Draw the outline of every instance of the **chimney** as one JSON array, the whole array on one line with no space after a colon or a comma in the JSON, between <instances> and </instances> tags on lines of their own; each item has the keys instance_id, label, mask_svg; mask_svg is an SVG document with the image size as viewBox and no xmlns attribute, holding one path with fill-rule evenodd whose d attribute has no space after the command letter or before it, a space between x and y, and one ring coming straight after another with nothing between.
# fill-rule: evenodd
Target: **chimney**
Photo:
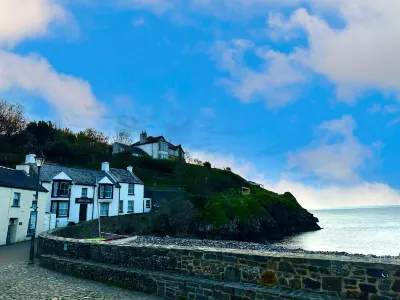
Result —
<instances>
[{"instance_id":1,"label":"chimney","mask_svg":"<svg viewBox=\"0 0 400 300\"><path fill-rule=\"evenodd\" d=\"M27 156L26 154L25 163L26 164L35 163L35 159L36 155L34 154L28 154Z\"/></svg>"},{"instance_id":2,"label":"chimney","mask_svg":"<svg viewBox=\"0 0 400 300\"><path fill-rule=\"evenodd\" d=\"M16 167L16 170L20 170L23 171L29 175L30 167L29 165L25 164L21 165L17 165Z\"/></svg>"},{"instance_id":3,"label":"chimney","mask_svg":"<svg viewBox=\"0 0 400 300\"><path fill-rule=\"evenodd\" d=\"M101 168L102 171L108 172L109 170L109 162L103 162Z\"/></svg>"},{"instance_id":4,"label":"chimney","mask_svg":"<svg viewBox=\"0 0 400 300\"><path fill-rule=\"evenodd\" d=\"M146 142L147 140L147 133L148 132L144 131L140 134L140 144L142 144Z\"/></svg>"},{"instance_id":5,"label":"chimney","mask_svg":"<svg viewBox=\"0 0 400 300\"><path fill-rule=\"evenodd\" d=\"M127 169L131 174L133 171L133 167L132 166L128 166Z\"/></svg>"}]
</instances>

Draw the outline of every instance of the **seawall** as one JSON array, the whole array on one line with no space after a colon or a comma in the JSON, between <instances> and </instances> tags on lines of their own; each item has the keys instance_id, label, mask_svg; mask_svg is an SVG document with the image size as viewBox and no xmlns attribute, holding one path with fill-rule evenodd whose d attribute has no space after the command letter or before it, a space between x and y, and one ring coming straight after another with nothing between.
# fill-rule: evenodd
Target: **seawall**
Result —
<instances>
[{"instance_id":1,"label":"seawall","mask_svg":"<svg viewBox=\"0 0 400 300\"><path fill-rule=\"evenodd\" d=\"M171 299L300 299L336 299L340 298L367 299L400 299L400 259L329 255L263 252L255 251L190 247L127 244L115 245L100 242L60 237L63 231L58 230L40 235L38 242L38 249L42 266L73 275L159 295Z\"/></svg>"}]
</instances>

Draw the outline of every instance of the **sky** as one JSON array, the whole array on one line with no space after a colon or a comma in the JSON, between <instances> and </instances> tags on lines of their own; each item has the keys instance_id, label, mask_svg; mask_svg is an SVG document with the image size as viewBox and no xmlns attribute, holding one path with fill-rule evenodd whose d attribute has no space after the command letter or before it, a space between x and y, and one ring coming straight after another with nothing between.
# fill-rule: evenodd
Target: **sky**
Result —
<instances>
[{"instance_id":1,"label":"sky","mask_svg":"<svg viewBox=\"0 0 400 300\"><path fill-rule=\"evenodd\" d=\"M291 191L305 208L312 209L353 206L400 205L399 159L400 91L400 2L396 0L89 0L0 0L0 98L24 104L30 120L51 120L74 130L92 127L105 132L111 136L121 129L128 130L137 140L142 129L154 136L162 135L174 144L179 144L194 157L220 168L227 167L247 178L262 183L267 188L280 193Z\"/></svg>"}]
</instances>

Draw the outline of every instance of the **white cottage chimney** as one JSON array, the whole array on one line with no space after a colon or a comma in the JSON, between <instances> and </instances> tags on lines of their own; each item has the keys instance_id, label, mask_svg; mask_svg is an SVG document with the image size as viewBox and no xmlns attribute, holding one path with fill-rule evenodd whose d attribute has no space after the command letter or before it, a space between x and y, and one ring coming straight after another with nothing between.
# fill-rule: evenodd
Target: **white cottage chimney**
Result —
<instances>
[{"instance_id":1,"label":"white cottage chimney","mask_svg":"<svg viewBox=\"0 0 400 300\"><path fill-rule=\"evenodd\" d=\"M28 164L24 164L22 165L18 165L16 166L16 170L18 170L23 171L29 175L30 167Z\"/></svg>"},{"instance_id":2,"label":"white cottage chimney","mask_svg":"<svg viewBox=\"0 0 400 300\"><path fill-rule=\"evenodd\" d=\"M127 169L131 174L133 171L133 167L132 166L128 166Z\"/></svg>"},{"instance_id":3,"label":"white cottage chimney","mask_svg":"<svg viewBox=\"0 0 400 300\"><path fill-rule=\"evenodd\" d=\"M28 154L27 156L26 154L25 160L25 164L29 164L33 163L33 164L35 163L35 159L36 155L34 154Z\"/></svg>"},{"instance_id":4,"label":"white cottage chimney","mask_svg":"<svg viewBox=\"0 0 400 300\"><path fill-rule=\"evenodd\" d=\"M108 172L109 170L109 162L103 162L101 168L102 171Z\"/></svg>"},{"instance_id":5,"label":"white cottage chimney","mask_svg":"<svg viewBox=\"0 0 400 300\"><path fill-rule=\"evenodd\" d=\"M148 132L144 131L140 134L140 144L142 144L146 143L147 139L147 133Z\"/></svg>"}]
</instances>

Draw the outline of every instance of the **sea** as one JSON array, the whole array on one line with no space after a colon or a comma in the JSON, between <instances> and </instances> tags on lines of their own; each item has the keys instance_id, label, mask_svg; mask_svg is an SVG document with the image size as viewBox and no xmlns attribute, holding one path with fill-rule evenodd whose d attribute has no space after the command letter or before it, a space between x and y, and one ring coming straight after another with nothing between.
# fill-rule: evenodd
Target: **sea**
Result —
<instances>
[{"instance_id":1,"label":"sea","mask_svg":"<svg viewBox=\"0 0 400 300\"><path fill-rule=\"evenodd\" d=\"M392 207L357 208L343 209L319 210L309 210L320 220L319 225L324 229L313 232L308 232L286 238L275 244L291 249L299 248L311 251L334 251L358 254L385 256L389 255L394 256L400 255L400 206Z\"/></svg>"}]
</instances>

